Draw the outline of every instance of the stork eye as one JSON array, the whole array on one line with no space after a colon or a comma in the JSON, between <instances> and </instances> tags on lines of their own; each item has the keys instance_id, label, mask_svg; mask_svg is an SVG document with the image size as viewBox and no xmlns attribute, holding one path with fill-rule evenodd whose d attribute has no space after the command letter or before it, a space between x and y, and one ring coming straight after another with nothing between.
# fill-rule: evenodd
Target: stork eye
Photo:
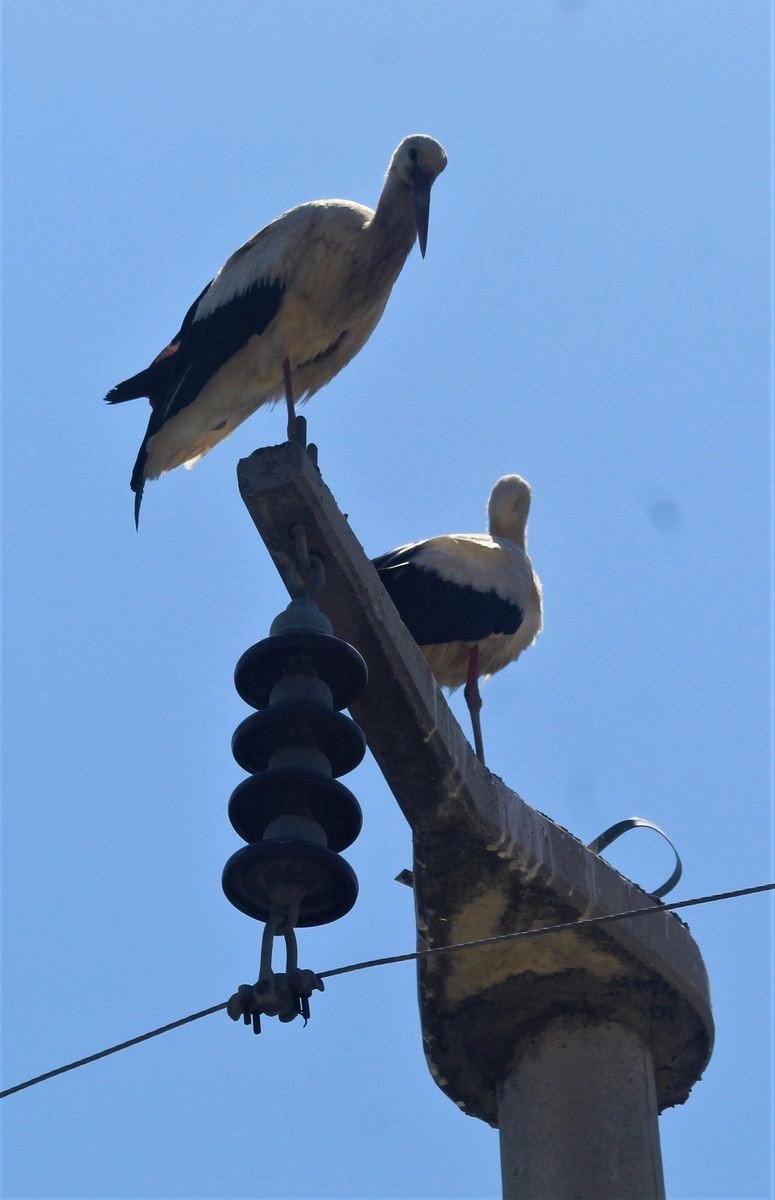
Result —
<instances>
[{"instance_id":1,"label":"stork eye","mask_svg":"<svg viewBox=\"0 0 775 1200\"><path fill-rule=\"evenodd\" d=\"M408 151L408 156L411 162L416 164L418 159L417 150L414 148L410 148Z\"/></svg>"}]
</instances>

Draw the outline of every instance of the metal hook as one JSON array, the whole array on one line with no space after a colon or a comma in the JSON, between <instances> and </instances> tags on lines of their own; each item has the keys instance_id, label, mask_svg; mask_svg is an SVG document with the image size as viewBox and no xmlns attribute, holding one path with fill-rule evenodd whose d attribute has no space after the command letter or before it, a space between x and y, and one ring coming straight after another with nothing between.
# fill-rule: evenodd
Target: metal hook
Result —
<instances>
[{"instance_id":1,"label":"metal hook","mask_svg":"<svg viewBox=\"0 0 775 1200\"><path fill-rule=\"evenodd\" d=\"M322 557L312 552L309 556L312 579L305 579L295 564L291 560L284 564L283 577L292 599L302 599L313 598L321 592L325 582L325 570Z\"/></svg>"},{"instance_id":2,"label":"metal hook","mask_svg":"<svg viewBox=\"0 0 775 1200\"><path fill-rule=\"evenodd\" d=\"M284 556L283 571L284 580L293 599L310 598L320 594L325 583L325 570L324 561L320 555L309 551L306 527L300 523L296 523L290 527L289 533L294 543L294 557Z\"/></svg>"},{"instance_id":3,"label":"metal hook","mask_svg":"<svg viewBox=\"0 0 775 1200\"><path fill-rule=\"evenodd\" d=\"M296 973L298 968L298 950L297 941L294 928L291 928L285 931L284 935L286 946L286 962L285 973L289 977Z\"/></svg>"},{"instance_id":4,"label":"metal hook","mask_svg":"<svg viewBox=\"0 0 775 1200\"><path fill-rule=\"evenodd\" d=\"M274 938L283 936L286 943L286 972L297 969L297 945L295 935L295 928L298 921L301 898L300 893L284 905L273 901L262 937L260 957L259 981L269 981L274 975L272 962Z\"/></svg>"},{"instance_id":5,"label":"metal hook","mask_svg":"<svg viewBox=\"0 0 775 1200\"><path fill-rule=\"evenodd\" d=\"M299 522L291 526L289 531L294 543L294 548L297 564L300 570L304 573L310 572L311 566L308 549L307 536L307 531L305 526Z\"/></svg>"},{"instance_id":6,"label":"metal hook","mask_svg":"<svg viewBox=\"0 0 775 1200\"><path fill-rule=\"evenodd\" d=\"M272 964L273 942L278 929L283 924L284 916L277 906L273 905L264 929L261 942L260 963L258 981L265 981L271 979L273 975Z\"/></svg>"}]
</instances>

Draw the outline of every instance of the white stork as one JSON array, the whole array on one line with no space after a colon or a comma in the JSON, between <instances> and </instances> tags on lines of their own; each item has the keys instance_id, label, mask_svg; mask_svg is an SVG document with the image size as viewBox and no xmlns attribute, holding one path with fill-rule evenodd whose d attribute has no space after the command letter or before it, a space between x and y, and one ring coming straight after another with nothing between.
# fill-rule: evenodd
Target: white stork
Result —
<instances>
[{"instance_id":1,"label":"white stork","mask_svg":"<svg viewBox=\"0 0 775 1200\"><path fill-rule=\"evenodd\" d=\"M478 687L478 676L488 677L515 660L535 640L542 627L542 587L526 551L526 529L531 497L530 485L518 475L508 475L497 480L488 502L489 534L447 534L403 546L373 560L381 580L407 628L417 642L439 685L453 689L465 683L465 697L473 725L476 754L484 762L480 720L481 700Z\"/></svg>"},{"instance_id":2,"label":"white stork","mask_svg":"<svg viewBox=\"0 0 775 1200\"><path fill-rule=\"evenodd\" d=\"M261 405L287 398L289 439L295 435L294 395L304 401L330 381L365 344L382 315L391 290L417 237L423 258L427 242L430 193L433 182L448 164L445 152L439 143L424 134L405 137L392 156L376 211L351 201L322 200L304 204L282 214L237 250L200 294L184 318L180 331L146 369L115 386L105 398L110 403L147 396L153 409L131 478L137 524L144 483L180 465L191 466Z\"/></svg>"}]
</instances>

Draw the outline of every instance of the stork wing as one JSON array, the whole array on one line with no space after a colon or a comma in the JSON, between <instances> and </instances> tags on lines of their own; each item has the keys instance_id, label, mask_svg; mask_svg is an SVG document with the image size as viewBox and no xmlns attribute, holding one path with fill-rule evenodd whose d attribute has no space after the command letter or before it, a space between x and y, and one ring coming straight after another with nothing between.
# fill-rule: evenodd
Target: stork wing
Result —
<instances>
[{"instance_id":1,"label":"stork wing","mask_svg":"<svg viewBox=\"0 0 775 1200\"><path fill-rule=\"evenodd\" d=\"M495 569L490 563L485 570L484 559L498 559L497 546L488 538L459 535L431 539L401 547L373 560L381 580L405 624L419 645L437 645L456 641L475 642L493 634L514 634L523 621L524 603L502 586L495 590Z\"/></svg>"},{"instance_id":2,"label":"stork wing","mask_svg":"<svg viewBox=\"0 0 775 1200\"><path fill-rule=\"evenodd\" d=\"M358 206L333 201L304 204L281 215L235 251L210 283L206 286L188 310L178 333L146 369L115 386L105 398L110 404L147 395L158 418L153 431L195 399L209 379L253 337L262 334L278 314L290 279L315 242L322 222L334 212L342 228L361 227L371 211Z\"/></svg>"},{"instance_id":3,"label":"stork wing","mask_svg":"<svg viewBox=\"0 0 775 1200\"><path fill-rule=\"evenodd\" d=\"M262 334L279 311L285 289L281 280L258 281L211 309L204 318L200 314L202 303L218 280L217 276L203 291L188 311L179 332L144 371L116 385L105 398L110 404L147 395L157 417L156 429L195 398L209 380L251 337Z\"/></svg>"}]
</instances>

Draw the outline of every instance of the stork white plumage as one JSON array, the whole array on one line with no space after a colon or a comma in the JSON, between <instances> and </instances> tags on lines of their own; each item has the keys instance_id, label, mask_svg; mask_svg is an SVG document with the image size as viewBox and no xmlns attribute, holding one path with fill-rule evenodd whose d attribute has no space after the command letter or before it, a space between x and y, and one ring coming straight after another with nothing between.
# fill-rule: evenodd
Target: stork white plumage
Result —
<instances>
[{"instance_id":1,"label":"stork white plumage","mask_svg":"<svg viewBox=\"0 0 775 1200\"><path fill-rule=\"evenodd\" d=\"M191 466L260 406L286 397L290 439L295 433L295 398L304 401L330 381L366 343L382 314L391 291L416 238L425 257L431 186L448 162L441 144L424 134L405 137L392 156L376 211L351 201L322 200L304 204L282 214L237 250L200 294L184 318L180 331L145 370L118 384L105 396L109 404L147 396L153 409L131 478L137 524L144 483L180 465Z\"/></svg>"},{"instance_id":2,"label":"stork white plumage","mask_svg":"<svg viewBox=\"0 0 775 1200\"><path fill-rule=\"evenodd\" d=\"M526 549L526 529L531 497L530 485L517 474L500 477L492 491L488 503L489 534L447 534L403 546L373 560L382 582L411 634L415 639L439 685L453 689L465 683L465 699L471 715L477 756L484 762L480 715L479 676L489 677L512 662L534 642L542 627L542 589Z\"/></svg>"}]
</instances>

